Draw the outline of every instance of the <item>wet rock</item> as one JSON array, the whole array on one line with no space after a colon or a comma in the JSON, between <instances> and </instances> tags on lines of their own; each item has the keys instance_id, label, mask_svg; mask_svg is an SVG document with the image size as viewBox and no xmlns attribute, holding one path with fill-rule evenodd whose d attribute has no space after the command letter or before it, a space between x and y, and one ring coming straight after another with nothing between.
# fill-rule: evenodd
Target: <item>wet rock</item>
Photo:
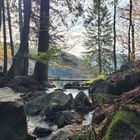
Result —
<instances>
[{"instance_id":1,"label":"wet rock","mask_svg":"<svg viewBox=\"0 0 140 140\"><path fill-rule=\"evenodd\" d=\"M89 87L88 91L90 96L92 96L93 92L94 94L96 89L97 89L101 90L102 88L104 90L100 85L103 84L101 83L105 81L101 79L98 80L94 81ZM100 88L101 88L101 89L100 89Z\"/></svg>"},{"instance_id":2,"label":"wet rock","mask_svg":"<svg viewBox=\"0 0 140 140\"><path fill-rule=\"evenodd\" d=\"M52 133L53 130L48 128L38 127L36 127L33 133L34 134L39 138L42 138L48 136Z\"/></svg>"},{"instance_id":3,"label":"wet rock","mask_svg":"<svg viewBox=\"0 0 140 140\"><path fill-rule=\"evenodd\" d=\"M68 83L66 84L65 84L63 88L66 89L72 89L73 87L72 83Z\"/></svg>"},{"instance_id":4,"label":"wet rock","mask_svg":"<svg viewBox=\"0 0 140 140\"><path fill-rule=\"evenodd\" d=\"M83 117L75 112L76 111L61 111L63 112L58 112L56 115L56 117L54 121L55 123L58 127L59 128L61 128L65 126L65 125L74 124L78 124L82 123L83 119Z\"/></svg>"},{"instance_id":5,"label":"wet rock","mask_svg":"<svg viewBox=\"0 0 140 140\"><path fill-rule=\"evenodd\" d=\"M68 125L67 127L66 125L66 127L59 129L55 132L53 132L48 140L65 140L70 138L73 134L72 130L71 132Z\"/></svg>"},{"instance_id":6,"label":"wet rock","mask_svg":"<svg viewBox=\"0 0 140 140\"><path fill-rule=\"evenodd\" d=\"M76 89L80 88L80 84L77 80L76 82L70 83L65 84L63 88L66 89Z\"/></svg>"},{"instance_id":7,"label":"wet rock","mask_svg":"<svg viewBox=\"0 0 140 140\"><path fill-rule=\"evenodd\" d=\"M84 130L80 130L80 131L74 133L70 138L70 140L95 140L96 139L93 131L91 126L87 126L89 127L85 127Z\"/></svg>"},{"instance_id":8,"label":"wet rock","mask_svg":"<svg viewBox=\"0 0 140 140\"><path fill-rule=\"evenodd\" d=\"M22 99L18 96L9 88L1 88L0 91L0 140L27 140L28 138L27 129L26 116Z\"/></svg>"},{"instance_id":9,"label":"wet rock","mask_svg":"<svg viewBox=\"0 0 140 140\"><path fill-rule=\"evenodd\" d=\"M36 140L37 136L32 134L28 134L28 140Z\"/></svg>"},{"instance_id":10,"label":"wet rock","mask_svg":"<svg viewBox=\"0 0 140 140\"><path fill-rule=\"evenodd\" d=\"M72 105L73 99L71 98L72 97L65 94L61 91L55 91L49 94L46 94L35 99L27 103L26 106L27 113L30 115L33 115L39 113L45 114L45 115L49 121L50 120L53 119L55 115L54 113L56 112L63 111L63 110L71 108L71 103Z\"/></svg>"},{"instance_id":11,"label":"wet rock","mask_svg":"<svg viewBox=\"0 0 140 140\"><path fill-rule=\"evenodd\" d=\"M135 135L133 140L140 140L140 132Z\"/></svg>"},{"instance_id":12,"label":"wet rock","mask_svg":"<svg viewBox=\"0 0 140 140\"><path fill-rule=\"evenodd\" d=\"M74 100L73 105L74 110L81 114L87 114L89 111L93 110L93 106L89 99L90 98L86 96L84 92L82 92L82 91L78 93Z\"/></svg>"},{"instance_id":13,"label":"wet rock","mask_svg":"<svg viewBox=\"0 0 140 140\"><path fill-rule=\"evenodd\" d=\"M66 90L64 89L55 89L55 92L64 92Z\"/></svg>"},{"instance_id":14,"label":"wet rock","mask_svg":"<svg viewBox=\"0 0 140 140\"><path fill-rule=\"evenodd\" d=\"M80 83L77 81L75 82L72 83L72 84L74 88L80 87Z\"/></svg>"},{"instance_id":15,"label":"wet rock","mask_svg":"<svg viewBox=\"0 0 140 140\"><path fill-rule=\"evenodd\" d=\"M105 114L104 113L100 113L94 120L95 123L99 125L105 118Z\"/></svg>"},{"instance_id":16,"label":"wet rock","mask_svg":"<svg viewBox=\"0 0 140 140\"><path fill-rule=\"evenodd\" d=\"M72 104L73 100L72 96L64 94L65 93L59 92L55 92L51 94L50 95L50 100L49 100L47 105L44 110L45 111L45 115L48 120L53 120L55 115L55 113L68 109L71 109Z\"/></svg>"},{"instance_id":17,"label":"wet rock","mask_svg":"<svg viewBox=\"0 0 140 140\"><path fill-rule=\"evenodd\" d=\"M20 95L22 99L26 102L28 102L34 99L39 97L40 96L44 95L47 93L43 90L36 90L38 91L34 91L27 93L23 93L25 94Z\"/></svg>"},{"instance_id":18,"label":"wet rock","mask_svg":"<svg viewBox=\"0 0 140 140\"><path fill-rule=\"evenodd\" d=\"M45 87L50 88L55 88L56 87L53 83L49 82L45 82Z\"/></svg>"}]
</instances>

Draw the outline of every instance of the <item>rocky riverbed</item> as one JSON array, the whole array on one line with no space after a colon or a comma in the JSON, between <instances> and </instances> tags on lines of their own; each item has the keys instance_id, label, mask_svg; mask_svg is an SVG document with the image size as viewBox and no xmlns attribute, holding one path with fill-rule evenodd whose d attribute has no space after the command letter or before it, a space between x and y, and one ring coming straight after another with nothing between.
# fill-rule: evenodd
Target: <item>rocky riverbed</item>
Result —
<instances>
[{"instance_id":1,"label":"rocky riverbed","mask_svg":"<svg viewBox=\"0 0 140 140\"><path fill-rule=\"evenodd\" d=\"M61 114L60 119L62 116L61 123L64 123L64 124L61 124L57 122L54 123L52 123L49 121L44 120L46 119L45 115L30 116L29 114L28 119L28 128L29 132L34 133L35 129L38 128L40 128L37 130L39 134L40 129L52 130L52 131L51 135L47 136L47 137L43 136L43 135L43 131L42 134L40 137L44 137L42 138L38 138L38 140L54 139L55 136L56 138L55 139L63 139L59 132L61 132L65 133L65 138L73 134L73 132L69 130L74 129L74 128L77 124L78 120L74 122L69 122L72 121L71 119L73 119L72 116L71 112L73 112L73 115L78 115L72 108L69 110L61 112ZM66 96L69 96L70 93L72 93L73 101L76 98L79 92L77 89L69 89L65 90L53 88L46 91L46 94L50 94L55 91L55 92L57 91L58 93L63 91ZM87 125L91 124L92 116L92 111L90 111L85 114L81 115L82 118L81 119L79 122L79 125ZM85 95L88 95L88 91L86 90L84 90ZM51 115L54 116L56 115L54 111ZM66 126L65 123L63 121L69 121L67 122L66 122ZM59 119L59 114L58 117L57 119ZM59 126L62 125L62 128ZM57 123L59 124L57 126ZM48 133L44 132L45 133L47 134ZM69 119L67 118L70 117ZM79 119L81 118L76 118ZM81 108L83 108L82 106ZM65 114L62 114L63 113ZM59 127L61 128L58 128ZM64 138L64 135L63 136Z\"/></svg>"}]
</instances>

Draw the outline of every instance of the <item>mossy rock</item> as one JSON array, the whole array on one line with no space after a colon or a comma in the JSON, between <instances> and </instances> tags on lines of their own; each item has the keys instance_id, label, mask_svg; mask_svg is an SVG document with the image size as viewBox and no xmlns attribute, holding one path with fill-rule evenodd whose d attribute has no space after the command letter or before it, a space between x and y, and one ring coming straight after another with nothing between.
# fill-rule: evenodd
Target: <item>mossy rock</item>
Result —
<instances>
[{"instance_id":1,"label":"mossy rock","mask_svg":"<svg viewBox=\"0 0 140 140\"><path fill-rule=\"evenodd\" d=\"M112 120L112 121L107 130L104 138L102 139L105 140L132 140L136 134L137 134L140 129L140 117L138 113L136 111L128 109L129 108L122 107L124 108L122 108L118 111L117 111Z\"/></svg>"}]
</instances>

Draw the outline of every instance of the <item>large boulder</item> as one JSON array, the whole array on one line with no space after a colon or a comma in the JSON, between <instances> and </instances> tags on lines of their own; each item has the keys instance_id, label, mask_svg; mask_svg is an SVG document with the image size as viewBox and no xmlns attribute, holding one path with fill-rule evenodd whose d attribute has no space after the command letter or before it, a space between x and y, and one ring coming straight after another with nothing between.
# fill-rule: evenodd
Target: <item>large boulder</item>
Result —
<instances>
[{"instance_id":1,"label":"large boulder","mask_svg":"<svg viewBox=\"0 0 140 140\"><path fill-rule=\"evenodd\" d=\"M86 96L86 94L82 91L78 93L74 100L73 105L74 110L81 114L86 114L90 111L93 110L93 105L88 96Z\"/></svg>"},{"instance_id":2,"label":"large boulder","mask_svg":"<svg viewBox=\"0 0 140 140\"><path fill-rule=\"evenodd\" d=\"M24 93L19 96L26 102L28 102L41 96L46 94L47 93L43 90L35 90L37 91L32 91L28 93Z\"/></svg>"},{"instance_id":3,"label":"large boulder","mask_svg":"<svg viewBox=\"0 0 140 140\"><path fill-rule=\"evenodd\" d=\"M19 76L15 77L16 78L10 80L5 84L6 86L11 88L12 89L16 92L21 93L25 93L38 90L45 90L45 87L36 81L30 76Z\"/></svg>"},{"instance_id":4,"label":"large boulder","mask_svg":"<svg viewBox=\"0 0 140 140\"><path fill-rule=\"evenodd\" d=\"M92 96L93 93L98 92L102 92L100 93L105 92L105 80L99 79L97 80L95 80L89 87L88 91L90 96Z\"/></svg>"},{"instance_id":5,"label":"large boulder","mask_svg":"<svg viewBox=\"0 0 140 140\"><path fill-rule=\"evenodd\" d=\"M112 121L109 126L105 134L105 138L104 136L103 140L131 140L135 137L138 132L139 134L140 126L140 117L138 113L134 110L132 110L128 108L122 107L124 108L122 108L118 111L117 111L112 120Z\"/></svg>"},{"instance_id":6,"label":"large boulder","mask_svg":"<svg viewBox=\"0 0 140 140\"><path fill-rule=\"evenodd\" d=\"M55 91L49 94L46 93L46 94L39 97L35 99L34 99L26 104L26 110L29 115L36 115L40 113L46 114L45 115L49 120L54 118L55 115L53 114L56 112L71 108L71 105L73 100L72 96L64 94L61 90L56 90L58 91Z\"/></svg>"},{"instance_id":7,"label":"large boulder","mask_svg":"<svg viewBox=\"0 0 140 140\"><path fill-rule=\"evenodd\" d=\"M22 99L18 96L9 88L1 88L0 91L0 140L26 140L28 139L27 130L26 116Z\"/></svg>"},{"instance_id":8,"label":"large boulder","mask_svg":"<svg viewBox=\"0 0 140 140\"><path fill-rule=\"evenodd\" d=\"M71 94L67 95L64 93L60 91L55 91L54 93L50 94L49 99L48 105L45 107L44 112L45 110L45 115L47 119L47 120L51 120L55 119L55 116L58 112L63 111L67 109L71 109L73 101L73 98Z\"/></svg>"},{"instance_id":9,"label":"large boulder","mask_svg":"<svg viewBox=\"0 0 140 140\"><path fill-rule=\"evenodd\" d=\"M127 73L126 74L122 74L119 79L116 78L119 77L117 73L116 75L111 77L106 80L97 80L92 83L89 87L88 92L89 90L89 94L93 100L94 95L97 94L107 94L118 95L118 96L133 89L135 89L133 88L137 85L139 85L135 82L139 80L138 77L136 80L136 75L132 75ZM137 74L139 74L138 72Z\"/></svg>"}]
</instances>

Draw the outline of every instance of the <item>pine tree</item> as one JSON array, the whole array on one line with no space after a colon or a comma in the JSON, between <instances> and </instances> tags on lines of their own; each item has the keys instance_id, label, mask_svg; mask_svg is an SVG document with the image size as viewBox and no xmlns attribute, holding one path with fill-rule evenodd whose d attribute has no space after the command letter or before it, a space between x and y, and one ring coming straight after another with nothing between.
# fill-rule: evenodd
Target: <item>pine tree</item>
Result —
<instances>
[{"instance_id":1,"label":"pine tree","mask_svg":"<svg viewBox=\"0 0 140 140\"><path fill-rule=\"evenodd\" d=\"M95 60L94 60L98 65L98 73L100 74L104 72L104 66L107 65L111 68L112 63L108 57L112 57L112 52L109 50L112 50L112 30L111 15L106 5L105 0L93 0L92 6L88 9L88 13L86 18L84 22L84 26L87 32L86 33L85 47L87 48L88 52Z\"/></svg>"}]
</instances>

